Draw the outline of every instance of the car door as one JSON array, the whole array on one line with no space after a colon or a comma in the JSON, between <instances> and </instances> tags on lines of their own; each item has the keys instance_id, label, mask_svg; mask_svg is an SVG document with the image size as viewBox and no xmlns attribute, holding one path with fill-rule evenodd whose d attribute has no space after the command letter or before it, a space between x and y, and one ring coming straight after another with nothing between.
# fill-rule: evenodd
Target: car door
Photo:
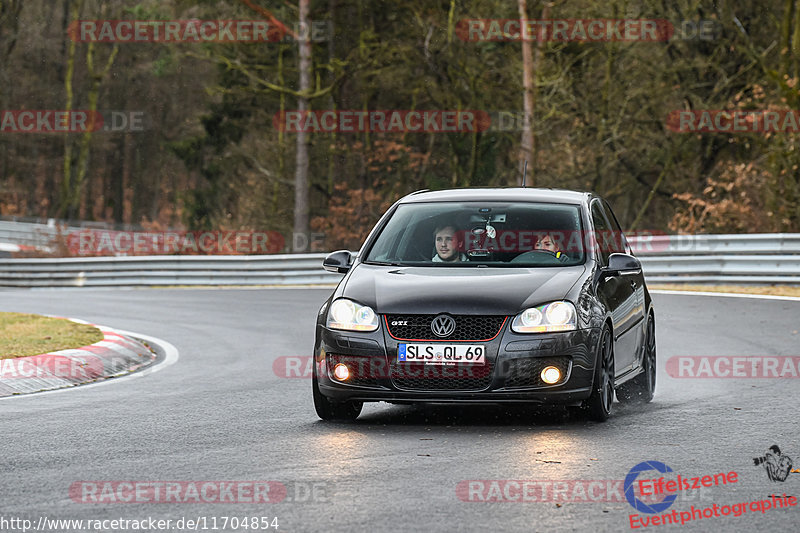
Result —
<instances>
[{"instance_id":1,"label":"car door","mask_svg":"<svg viewBox=\"0 0 800 533\"><path fill-rule=\"evenodd\" d=\"M639 343L639 331L643 314L637 296L641 284L635 275L608 275L601 272L598 284L598 295L606 302L610 311L614 332L615 374L621 375L631 370L636 365ZM613 253L626 253L620 231L615 230L607 217L603 204L598 198L591 202L591 214L599 260L602 268L607 267L609 256Z\"/></svg>"},{"instance_id":2,"label":"car door","mask_svg":"<svg viewBox=\"0 0 800 533\"><path fill-rule=\"evenodd\" d=\"M638 366L641 362L641 352L643 352L646 333L646 325L645 320L647 313L645 307L645 283L643 271L636 273L625 274L632 283L636 299L636 313L637 321L633 328L635 338L633 354L634 354L634 366ZM633 255L632 249L626 239L621 229L621 227L613 211L607 202L602 201L609 222L616 237L614 241L618 247L619 253L624 253L629 255Z\"/></svg>"}]
</instances>

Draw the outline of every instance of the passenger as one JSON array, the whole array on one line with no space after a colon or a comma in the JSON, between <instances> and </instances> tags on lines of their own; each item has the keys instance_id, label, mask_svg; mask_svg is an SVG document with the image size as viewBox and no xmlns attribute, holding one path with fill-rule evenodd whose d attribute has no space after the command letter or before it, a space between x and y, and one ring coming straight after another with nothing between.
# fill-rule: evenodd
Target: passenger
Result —
<instances>
[{"instance_id":1,"label":"passenger","mask_svg":"<svg viewBox=\"0 0 800 533\"><path fill-rule=\"evenodd\" d=\"M546 233L540 236L536 244L535 249L551 252L562 262L566 262L570 260L570 258L560 250L552 233Z\"/></svg>"},{"instance_id":2,"label":"passenger","mask_svg":"<svg viewBox=\"0 0 800 533\"><path fill-rule=\"evenodd\" d=\"M459 242L456 228L450 224L437 227L434 231L435 246L436 252L432 259L433 262L457 262L466 261L466 255L458 252Z\"/></svg>"}]
</instances>

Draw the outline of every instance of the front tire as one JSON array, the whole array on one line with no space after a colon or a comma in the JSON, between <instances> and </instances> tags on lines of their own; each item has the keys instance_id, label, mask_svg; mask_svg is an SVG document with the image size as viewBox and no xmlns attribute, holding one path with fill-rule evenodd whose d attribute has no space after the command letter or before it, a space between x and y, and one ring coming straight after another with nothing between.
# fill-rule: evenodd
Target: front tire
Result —
<instances>
[{"instance_id":1,"label":"front tire","mask_svg":"<svg viewBox=\"0 0 800 533\"><path fill-rule=\"evenodd\" d=\"M319 389L316 370L312 374L313 399L315 410L320 419L327 421L354 421L360 414L363 407L363 402L348 401L339 403L333 402L323 395Z\"/></svg>"},{"instance_id":2,"label":"front tire","mask_svg":"<svg viewBox=\"0 0 800 533\"><path fill-rule=\"evenodd\" d=\"M595 368L595 372L591 395L582 405L589 419L594 421L603 422L607 420L611 413L614 396L614 369L613 342L611 332L608 326L604 325L602 330Z\"/></svg>"},{"instance_id":3,"label":"front tire","mask_svg":"<svg viewBox=\"0 0 800 533\"><path fill-rule=\"evenodd\" d=\"M633 404L641 404L648 403L653 399L656 382L656 357L655 324L654 316L651 314L648 320L645 342L643 361L643 369L645 370L633 379L622 385L616 391L618 400L622 403Z\"/></svg>"}]
</instances>

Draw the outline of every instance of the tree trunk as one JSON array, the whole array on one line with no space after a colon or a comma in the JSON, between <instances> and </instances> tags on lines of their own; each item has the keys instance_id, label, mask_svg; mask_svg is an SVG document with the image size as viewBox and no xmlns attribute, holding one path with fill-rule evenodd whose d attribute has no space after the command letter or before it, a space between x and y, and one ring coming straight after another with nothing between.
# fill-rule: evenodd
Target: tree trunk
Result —
<instances>
[{"instance_id":1,"label":"tree trunk","mask_svg":"<svg viewBox=\"0 0 800 533\"><path fill-rule=\"evenodd\" d=\"M2 0L0 3L0 57L2 65L7 65L9 57L16 46L19 35L19 19L21 15L22 5L22 0ZM0 69L0 98L3 94L3 92L8 85L8 78L5 69Z\"/></svg>"},{"instance_id":2,"label":"tree trunk","mask_svg":"<svg viewBox=\"0 0 800 533\"><path fill-rule=\"evenodd\" d=\"M286 163L285 135L282 129L278 129L278 166L279 170L278 175L279 179L274 181L272 188L271 211L271 216L276 217L278 212L278 203L281 184L281 181L285 179ZM284 44L279 44L278 57L277 78L280 86L284 86L285 82L284 77ZM279 95L279 110L280 116L285 117L286 105L286 95L282 91Z\"/></svg>"},{"instance_id":3,"label":"tree trunk","mask_svg":"<svg viewBox=\"0 0 800 533\"><path fill-rule=\"evenodd\" d=\"M73 161L73 146L71 136L67 132L64 136L65 149L64 147L63 174L60 199L59 214L61 218L68 218L72 215L71 210L72 173ZM76 45L76 41L71 40L69 44L67 59L67 65L65 77L65 87L66 99L65 112L71 112L74 98L73 79L75 67ZM71 9L70 21L79 21L83 0L73 2Z\"/></svg>"},{"instance_id":4,"label":"tree trunk","mask_svg":"<svg viewBox=\"0 0 800 533\"><path fill-rule=\"evenodd\" d=\"M334 187L336 180L336 148L337 136L335 130L330 133L330 141L328 145L328 161L327 184L327 191L330 198L334 193ZM335 59L335 45L336 41L329 35L328 42L328 63L332 65ZM329 6L330 28L332 28L334 23L337 4L335 0L329 0ZM337 109L333 91L328 94L328 105L331 110ZM335 77L333 72L329 72L328 79L329 84L333 85L335 82Z\"/></svg>"},{"instance_id":5,"label":"tree trunk","mask_svg":"<svg viewBox=\"0 0 800 533\"><path fill-rule=\"evenodd\" d=\"M91 142L96 122L99 118L97 114L101 83L110 70L119 51L119 47L115 44L103 70L99 71L95 68L94 51L94 43L89 43L87 49L87 69L90 80L90 85L88 93L88 110L90 118L87 127L78 143L79 148L74 179L69 192L68 217L80 215L80 204L89 168ZM89 198L86 204L91 205L93 199Z\"/></svg>"},{"instance_id":6,"label":"tree trunk","mask_svg":"<svg viewBox=\"0 0 800 533\"><path fill-rule=\"evenodd\" d=\"M533 117L535 102L535 92L533 76L533 48L530 40L522 39L523 78L524 96L524 114L523 127L519 157L519 167L518 180L521 185L525 161L529 162L527 172L529 176L525 182L529 185L534 185L534 170L533 159L535 151L535 142L532 129ZM522 27L527 17L527 0L518 0L519 15Z\"/></svg>"},{"instance_id":7,"label":"tree trunk","mask_svg":"<svg viewBox=\"0 0 800 533\"><path fill-rule=\"evenodd\" d=\"M299 243L293 237L293 245L295 252L305 251L305 245L309 230L309 145L307 134L301 130L297 135L295 186L294 224L293 229L294 233L303 235ZM303 95L298 98L298 109L301 115L309 109L309 100L306 95L310 91L311 71L311 47L310 32L306 32L306 35L298 35L299 65L299 92ZM299 0L299 20L300 26L310 27L309 13L310 5L310 0ZM304 245L296 247L300 242Z\"/></svg>"}]
</instances>

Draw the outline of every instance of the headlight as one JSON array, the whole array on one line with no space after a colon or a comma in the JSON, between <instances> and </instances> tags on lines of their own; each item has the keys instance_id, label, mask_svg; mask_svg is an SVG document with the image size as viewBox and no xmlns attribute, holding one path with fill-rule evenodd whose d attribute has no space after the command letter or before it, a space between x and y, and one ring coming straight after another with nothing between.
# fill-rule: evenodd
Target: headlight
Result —
<instances>
[{"instance_id":1,"label":"headlight","mask_svg":"<svg viewBox=\"0 0 800 533\"><path fill-rule=\"evenodd\" d=\"M515 317L510 328L515 332L520 333L534 333L567 331L576 329L576 312L573 304L565 301L558 301L536 307L526 309Z\"/></svg>"},{"instance_id":2,"label":"headlight","mask_svg":"<svg viewBox=\"0 0 800 533\"><path fill-rule=\"evenodd\" d=\"M333 329L356 331L375 331L378 327L378 317L370 307L361 305L350 300L344 299L338 299L332 303L328 316L327 323L327 327Z\"/></svg>"}]
</instances>

